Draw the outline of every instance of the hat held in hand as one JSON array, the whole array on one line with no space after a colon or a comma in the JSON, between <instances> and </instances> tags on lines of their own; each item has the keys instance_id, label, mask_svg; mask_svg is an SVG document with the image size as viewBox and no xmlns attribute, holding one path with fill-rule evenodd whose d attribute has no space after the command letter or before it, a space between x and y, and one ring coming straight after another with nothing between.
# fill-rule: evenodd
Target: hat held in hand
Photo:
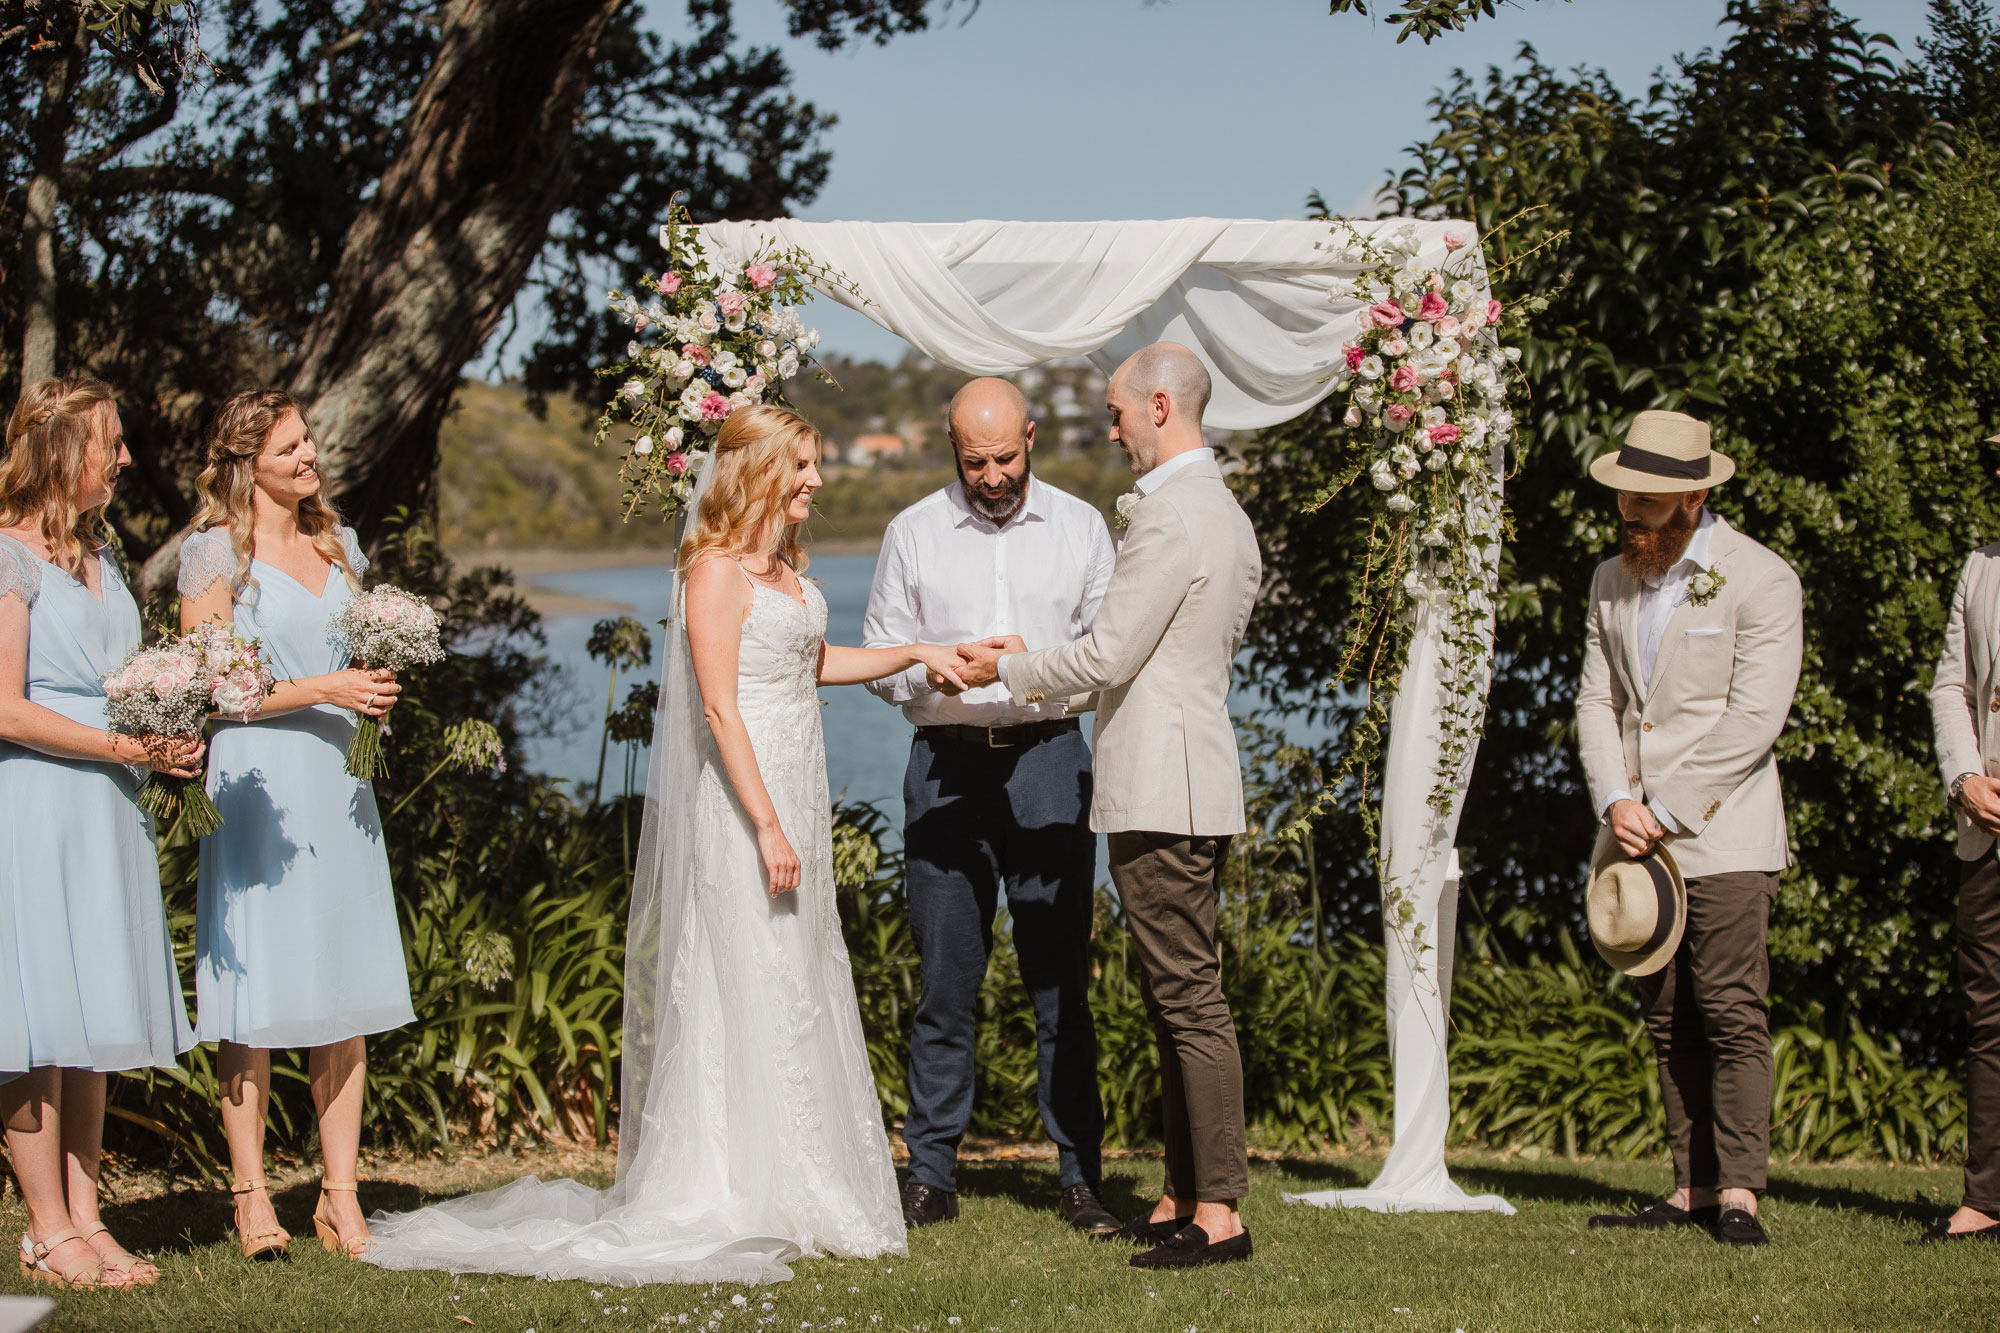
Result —
<instances>
[{"instance_id":1,"label":"hat held in hand","mask_svg":"<svg viewBox=\"0 0 2000 1333\"><path fill-rule=\"evenodd\" d=\"M1708 488L1729 479L1736 469L1732 460L1711 450L1709 424L1679 412L1653 409L1638 413L1617 452L1599 456L1588 467L1593 479L1616 490L1644 494L1680 493Z\"/></svg>"},{"instance_id":2,"label":"hat held in hand","mask_svg":"<svg viewBox=\"0 0 2000 1333\"><path fill-rule=\"evenodd\" d=\"M1631 976L1647 976L1663 968L1677 951L1686 924L1686 888L1678 867L1662 845L1642 857L1628 860L1611 841L1607 852L1593 866L1586 896L1586 917L1593 944L1609 965Z\"/></svg>"}]
</instances>

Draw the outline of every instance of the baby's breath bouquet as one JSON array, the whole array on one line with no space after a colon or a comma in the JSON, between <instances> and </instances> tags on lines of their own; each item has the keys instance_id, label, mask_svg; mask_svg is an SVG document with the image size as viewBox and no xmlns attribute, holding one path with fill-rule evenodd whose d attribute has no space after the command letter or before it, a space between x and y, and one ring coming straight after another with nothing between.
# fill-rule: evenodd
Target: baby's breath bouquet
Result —
<instances>
[{"instance_id":1,"label":"baby's breath bouquet","mask_svg":"<svg viewBox=\"0 0 2000 1333\"><path fill-rule=\"evenodd\" d=\"M414 666L439 662L446 655L440 639L441 617L425 600L386 583L354 597L329 621L329 638L346 650L357 664L401 673ZM379 718L362 716L347 753L346 770L353 776L370 779L387 775L381 747L382 724Z\"/></svg>"},{"instance_id":2,"label":"baby's breath bouquet","mask_svg":"<svg viewBox=\"0 0 2000 1333\"><path fill-rule=\"evenodd\" d=\"M259 712L275 683L255 641L245 641L221 620L211 620L150 646L137 647L103 682L107 697L107 727L111 732L143 738L151 745L163 738L199 734L212 713L245 722ZM215 831L224 821L206 793L202 777L182 778L155 772L149 775L138 797L141 807L166 824L185 811L190 831L198 837Z\"/></svg>"}]
</instances>

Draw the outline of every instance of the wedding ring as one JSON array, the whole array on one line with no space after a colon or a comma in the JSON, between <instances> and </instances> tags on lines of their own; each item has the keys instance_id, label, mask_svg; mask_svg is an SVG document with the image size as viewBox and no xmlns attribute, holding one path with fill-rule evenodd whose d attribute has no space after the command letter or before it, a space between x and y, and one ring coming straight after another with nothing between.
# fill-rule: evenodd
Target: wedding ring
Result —
<instances>
[{"instance_id":1,"label":"wedding ring","mask_svg":"<svg viewBox=\"0 0 2000 1333\"><path fill-rule=\"evenodd\" d=\"M364 706L372 708L375 704L378 695L372 692Z\"/></svg>"}]
</instances>

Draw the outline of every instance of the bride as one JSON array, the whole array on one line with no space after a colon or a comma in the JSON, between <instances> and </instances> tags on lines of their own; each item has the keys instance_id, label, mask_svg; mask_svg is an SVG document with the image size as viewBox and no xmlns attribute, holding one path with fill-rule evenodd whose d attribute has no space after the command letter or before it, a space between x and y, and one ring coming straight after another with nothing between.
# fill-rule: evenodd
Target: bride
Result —
<instances>
[{"instance_id":1,"label":"bride","mask_svg":"<svg viewBox=\"0 0 2000 1333\"><path fill-rule=\"evenodd\" d=\"M741 408L724 423L694 496L678 559L681 592L670 624L627 938L621 1125L616 1184L602 1194L572 1181L525 1178L501 1189L398 1215L376 1214L367 1260L387 1268L501 1272L627 1285L662 1282L764 1283L789 1278L788 1260L825 1253L862 1258L905 1253L904 1226L836 908L824 745L816 685L864 683L920 664L956 682L954 650L927 645L871 650L827 645L825 600L809 581L797 536L817 487L818 434L808 422L781 407Z\"/></svg>"}]
</instances>

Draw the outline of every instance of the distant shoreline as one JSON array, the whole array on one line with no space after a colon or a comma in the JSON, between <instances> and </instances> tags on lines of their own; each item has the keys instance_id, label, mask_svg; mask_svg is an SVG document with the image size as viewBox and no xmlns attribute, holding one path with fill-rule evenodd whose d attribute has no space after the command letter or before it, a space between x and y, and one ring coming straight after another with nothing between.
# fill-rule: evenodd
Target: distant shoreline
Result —
<instances>
[{"instance_id":1,"label":"distant shoreline","mask_svg":"<svg viewBox=\"0 0 2000 1333\"><path fill-rule=\"evenodd\" d=\"M611 600L590 598L539 583L546 576L587 570L669 566L675 557L672 546L613 546L609 547L459 548L447 550L452 562L462 569L495 566L512 571L523 599L545 618L586 615L615 615L631 611L630 605ZM881 542L877 539L825 539L807 544L810 555L875 555Z\"/></svg>"}]
</instances>

